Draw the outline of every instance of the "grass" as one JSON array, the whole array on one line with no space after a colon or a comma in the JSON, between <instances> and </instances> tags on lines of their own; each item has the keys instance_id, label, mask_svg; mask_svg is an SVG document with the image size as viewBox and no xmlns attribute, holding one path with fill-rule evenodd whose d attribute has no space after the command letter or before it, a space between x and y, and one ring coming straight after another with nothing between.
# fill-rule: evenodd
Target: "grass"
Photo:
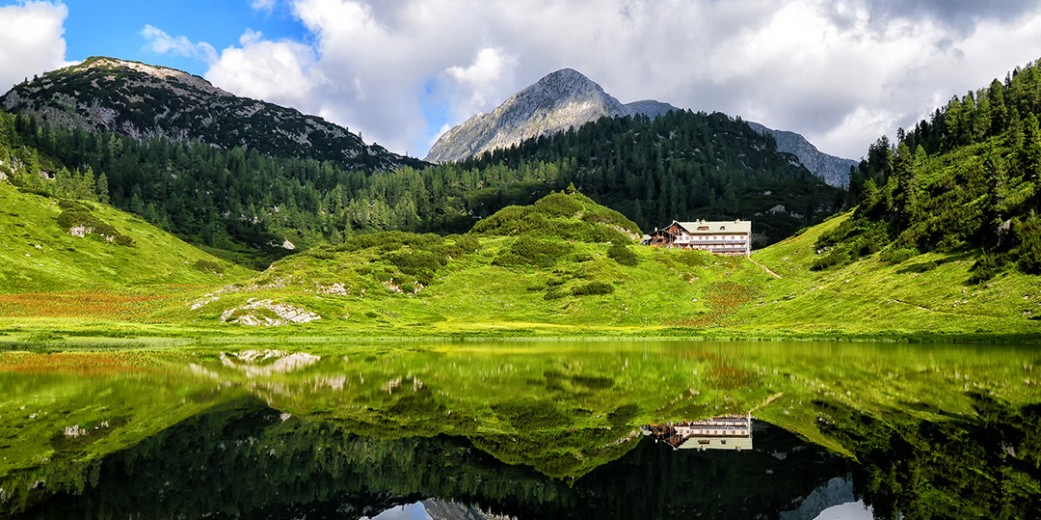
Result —
<instances>
[{"instance_id":1,"label":"grass","mask_svg":"<svg viewBox=\"0 0 1041 520\"><path fill-rule=\"evenodd\" d=\"M837 225L849 215L843 215L755 254L755 259L785 277L762 285L763 294L752 304L744 306L732 319L753 322L756 329L763 332L818 333L858 336L904 336L925 335L935 339L942 336L1035 335L1041 332L1041 322L1034 318L1041 313L1041 278L1014 272L1007 273L987 283L972 285L970 269L976 258L963 254L928 254L912 256L894 265L880 261L877 254L844 267L815 272L808 269L815 254L814 245L819 235Z\"/></svg>"},{"instance_id":2,"label":"grass","mask_svg":"<svg viewBox=\"0 0 1041 520\"><path fill-rule=\"evenodd\" d=\"M849 217L844 214L752 255L754 260L781 276L776 278L748 259L625 244L633 224L578 195L555 194L534 206L509 209L468 235L443 237L395 232L358 237L340 246L311 250L280 260L259 275L217 259L150 226L132 216L95 203L89 210L135 241L132 248L69 235L55 223L60 209L56 202L0 184L0 197L12 210L1 216L7 248L0 252L0 343L19 343L27 335L54 330L63 335L204 337L225 336L485 337L666 336L724 338L838 338L868 340L954 339L1036 341L1041 337L1041 278L1011 272L981 285L968 284L973 257L934 254L910 256L897 263L881 262L876 255L844 267L812 272L817 238ZM225 315L272 314L242 308L260 300L320 315L317 321L280 327L250 327L222 321Z\"/></svg>"}]
</instances>

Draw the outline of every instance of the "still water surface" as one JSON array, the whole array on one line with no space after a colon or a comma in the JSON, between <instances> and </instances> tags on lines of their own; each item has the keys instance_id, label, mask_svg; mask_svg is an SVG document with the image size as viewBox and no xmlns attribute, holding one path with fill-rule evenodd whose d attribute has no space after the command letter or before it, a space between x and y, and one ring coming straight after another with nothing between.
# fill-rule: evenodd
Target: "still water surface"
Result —
<instances>
[{"instance_id":1,"label":"still water surface","mask_svg":"<svg viewBox=\"0 0 1041 520\"><path fill-rule=\"evenodd\" d=\"M905 345L709 342L468 342L235 346L205 345L156 352L0 353L0 517L27 518L617 518L1034 518L1041 509L1041 351L1013 346ZM723 417L749 426L710 426Z\"/></svg>"}]
</instances>

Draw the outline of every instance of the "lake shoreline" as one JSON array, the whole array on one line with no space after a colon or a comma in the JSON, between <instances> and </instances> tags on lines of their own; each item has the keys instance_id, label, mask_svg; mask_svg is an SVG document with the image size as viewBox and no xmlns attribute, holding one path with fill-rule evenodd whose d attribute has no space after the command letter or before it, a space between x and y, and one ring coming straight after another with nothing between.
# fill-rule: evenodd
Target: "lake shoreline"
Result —
<instances>
[{"instance_id":1,"label":"lake shoreline","mask_svg":"<svg viewBox=\"0 0 1041 520\"><path fill-rule=\"evenodd\" d=\"M0 327L0 352L21 350L51 352L71 350L124 350L189 347L197 345L273 345L284 346L340 343L359 344L424 343L469 343L492 341L514 343L537 342L586 342L590 343L623 341L728 342L819 342L840 343L1041 345L1041 334L1013 333L882 331L872 333L829 330L820 332L709 328L705 329L651 328L579 328L549 324L526 324L522 327L503 327L448 330L413 329L398 334L380 330L323 329L319 327L297 326L261 329L230 327L225 330L212 328L137 324L133 323L76 325L49 321L44 325Z\"/></svg>"}]
</instances>

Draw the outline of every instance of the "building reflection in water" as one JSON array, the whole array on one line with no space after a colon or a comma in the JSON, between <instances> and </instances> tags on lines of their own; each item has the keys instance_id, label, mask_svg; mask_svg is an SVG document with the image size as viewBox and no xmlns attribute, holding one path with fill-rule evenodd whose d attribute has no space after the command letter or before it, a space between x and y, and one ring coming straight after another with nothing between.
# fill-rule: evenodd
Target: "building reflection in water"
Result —
<instances>
[{"instance_id":1,"label":"building reflection in water","mask_svg":"<svg viewBox=\"0 0 1041 520\"><path fill-rule=\"evenodd\" d=\"M752 420L750 414L742 416L736 415L721 416L702 420L648 425L643 427L643 433L654 438L656 442L665 442L675 449L722 450L730 450L739 451L752 449Z\"/></svg>"}]
</instances>

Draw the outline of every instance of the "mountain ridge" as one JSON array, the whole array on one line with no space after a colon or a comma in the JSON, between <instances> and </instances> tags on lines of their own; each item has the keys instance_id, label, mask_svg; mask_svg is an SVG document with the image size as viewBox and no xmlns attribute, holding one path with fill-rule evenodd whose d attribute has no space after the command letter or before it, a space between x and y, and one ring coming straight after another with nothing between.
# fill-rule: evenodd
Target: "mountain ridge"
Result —
<instances>
[{"instance_id":1,"label":"mountain ridge","mask_svg":"<svg viewBox=\"0 0 1041 520\"><path fill-rule=\"evenodd\" d=\"M515 145L527 139L566 130L605 117L619 117L643 115L653 119L672 110L684 110L668 103L649 99L624 104L603 90L601 86L574 69L566 68L551 73L510 97L491 112L475 114L462 123L450 129L439 137L424 159L436 163L461 160L490 151ZM779 151L795 155L801 163L832 186L843 187L847 184L850 167L856 165L856 161L837 157L821 152L801 135L794 132L771 129L757 123L749 123L757 132L771 134L777 142Z\"/></svg>"},{"instance_id":2,"label":"mountain ridge","mask_svg":"<svg viewBox=\"0 0 1041 520\"><path fill-rule=\"evenodd\" d=\"M13 113L33 116L46 125L80 128L89 131L114 132L137 139L165 138L180 141L197 141L227 149L239 147L256 149L267 155L337 162L348 169L379 170L421 165L422 161L392 153L377 144L368 145L357 135L347 129L316 116L306 115L295 109L235 95L216 87L203 78L176 69L107 57L92 57L79 64L51 71L14 87L0 98L0 106Z\"/></svg>"}]
</instances>

